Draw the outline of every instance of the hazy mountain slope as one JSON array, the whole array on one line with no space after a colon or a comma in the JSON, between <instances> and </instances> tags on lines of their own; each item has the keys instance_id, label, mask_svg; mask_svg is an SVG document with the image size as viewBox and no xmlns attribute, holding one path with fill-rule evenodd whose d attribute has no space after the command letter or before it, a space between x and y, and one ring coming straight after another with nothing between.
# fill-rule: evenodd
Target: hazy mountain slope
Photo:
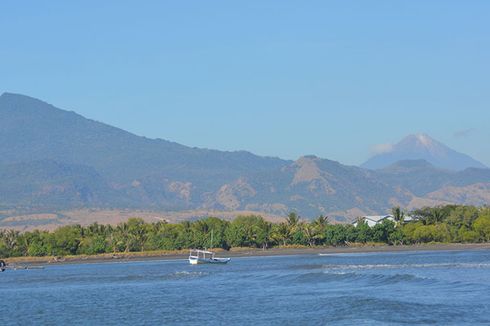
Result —
<instances>
[{"instance_id":1,"label":"hazy mountain slope","mask_svg":"<svg viewBox=\"0 0 490 326\"><path fill-rule=\"evenodd\" d=\"M424 160L406 160L397 162L383 169L377 170L376 173L379 179L389 184L396 184L408 190L416 196L423 196L438 189L442 186L450 182L454 177L454 173L447 170L438 169L426 161Z\"/></svg>"},{"instance_id":2,"label":"hazy mountain slope","mask_svg":"<svg viewBox=\"0 0 490 326\"><path fill-rule=\"evenodd\" d=\"M117 194L93 168L81 165L67 164L50 161L35 161L0 165L0 206L6 205L22 207L29 206L41 209L53 209L59 207L67 207L105 206ZM124 198L120 196L119 200L123 202Z\"/></svg>"},{"instance_id":3,"label":"hazy mountain slope","mask_svg":"<svg viewBox=\"0 0 490 326\"><path fill-rule=\"evenodd\" d=\"M192 209L214 201L207 198L225 185L241 177L279 170L291 162L275 158L260 157L244 151L230 152L193 148L163 140L154 140L137 136L122 130L83 117L75 113L58 109L44 102L22 95L4 93L0 98L0 165L23 163L28 165L36 161L48 161L57 162L67 165L80 165L89 166L101 176L113 191L105 193L104 199L85 203L94 206L130 207L158 209ZM33 205L39 201L29 201L29 193L22 193L22 187L10 187L8 196L18 198L10 204L21 205ZM27 188L35 186L44 177L35 175L41 171L33 169L29 180L18 180L19 184L25 184ZM73 207L74 201L60 201L59 205L64 208ZM43 205L52 202L48 200Z\"/></svg>"},{"instance_id":4,"label":"hazy mountain slope","mask_svg":"<svg viewBox=\"0 0 490 326\"><path fill-rule=\"evenodd\" d=\"M478 183L465 186L453 186L449 185L442 188L427 195L427 198L434 200L447 202L457 204L473 205L478 206L488 205L490 202L490 183Z\"/></svg>"},{"instance_id":5,"label":"hazy mountain slope","mask_svg":"<svg viewBox=\"0 0 490 326\"><path fill-rule=\"evenodd\" d=\"M73 112L64 111L38 100L22 95L4 93L0 98L0 163L8 163L38 160L48 160L92 166L102 174L117 182L126 182L138 178L164 172L166 177L182 179L187 176L198 177L203 174L207 176L213 175L217 178L233 178L250 171L274 169L286 165L288 161L272 158L260 157L247 152L229 152L192 148L163 140L154 140L137 136L120 129L87 119ZM210 178L203 186L212 186L214 178Z\"/></svg>"},{"instance_id":6,"label":"hazy mountain slope","mask_svg":"<svg viewBox=\"0 0 490 326\"><path fill-rule=\"evenodd\" d=\"M325 214L332 211L339 211L348 209L354 207L361 207L367 211L371 207L388 207L390 198L396 193L394 187L379 180L376 175L366 170L355 167L346 166L334 161L316 158L317 157L302 157L291 168L295 174L289 189L290 193L298 197L297 202L306 204L312 210L321 211Z\"/></svg>"},{"instance_id":7,"label":"hazy mountain slope","mask_svg":"<svg viewBox=\"0 0 490 326\"><path fill-rule=\"evenodd\" d=\"M257 156L247 152L226 152L186 147L169 141L148 139L83 117L73 112L64 111L38 100L16 94L3 94L0 98L0 219L17 213L56 212L84 208L108 210L185 211L252 211L283 216L293 209L306 218L324 214L342 219L344 215L349 218L368 213L373 214L387 212L394 205L414 207L423 203L435 204L455 201L482 204L490 195L490 170L473 168L457 172L438 168L423 160L400 161L380 170L369 170L311 156L292 161Z\"/></svg>"},{"instance_id":8,"label":"hazy mountain slope","mask_svg":"<svg viewBox=\"0 0 490 326\"><path fill-rule=\"evenodd\" d=\"M490 183L490 169L469 168L462 171L452 171L439 169L424 160L406 160L397 162L386 168L376 171L378 178L386 183L398 185L408 190L417 196L424 196L445 186L465 186L481 182Z\"/></svg>"},{"instance_id":9,"label":"hazy mountain slope","mask_svg":"<svg viewBox=\"0 0 490 326\"><path fill-rule=\"evenodd\" d=\"M393 146L383 153L376 155L361 165L361 167L369 169L379 169L384 168L396 162L406 160L424 160L439 168L451 170L463 170L470 167L479 168L486 168L486 166L467 155L455 151L425 134L419 134L415 135L410 135L397 144Z\"/></svg>"},{"instance_id":10,"label":"hazy mountain slope","mask_svg":"<svg viewBox=\"0 0 490 326\"><path fill-rule=\"evenodd\" d=\"M395 188L380 181L373 172L356 167L346 166L334 161L326 160L312 156L303 157L282 169L269 174L254 175L249 178L241 178L232 183L221 188L219 192L210 197L210 207L219 207L225 209L240 209L265 211L277 214L285 214L291 210L295 210L306 216L315 216L319 214L328 214L334 211L343 211L355 207L361 207L367 211L370 211L369 207L377 208L388 207L390 199L395 193Z\"/></svg>"}]
</instances>

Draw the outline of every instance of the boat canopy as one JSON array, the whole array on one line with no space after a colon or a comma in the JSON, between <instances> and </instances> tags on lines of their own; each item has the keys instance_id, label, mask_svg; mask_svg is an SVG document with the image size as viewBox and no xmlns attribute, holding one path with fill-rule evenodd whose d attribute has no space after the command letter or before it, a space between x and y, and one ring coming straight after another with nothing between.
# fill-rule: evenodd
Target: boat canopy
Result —
<instances>
[{"instance_id":1,"label":"boat canopy","mask_svg":"<svg viewBox=\"0 0 490 326\"><path fill-rule=\"evenodd\" d=\"M214 253L214 252L203 250L194 249L190 250L191 255L192 253L201 254L206 254L213 255Z\"/></svg>"}]
</instances>

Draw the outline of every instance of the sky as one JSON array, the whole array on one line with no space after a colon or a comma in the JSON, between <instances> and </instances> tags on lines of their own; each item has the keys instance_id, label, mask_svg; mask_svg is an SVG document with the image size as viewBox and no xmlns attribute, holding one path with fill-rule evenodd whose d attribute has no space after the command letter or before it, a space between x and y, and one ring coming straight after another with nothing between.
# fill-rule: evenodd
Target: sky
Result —
<instances>
[{"instance_id":1,"label":"sky","mask_svg":"<svg viewBox=\"0 0 490 326\"><path fill-rule=\"evenodd\" d=\"M0 3L0 92L20 93L41 99L56 106L146 137L166 139L190 146L227 150L246 150L257 154L292 159L311 154L353 165L360 164L385 145L397 142L408 134L424 132L457 150L468 154L490 166L490 1L396 1L292 1L282 0L212 1L39 1L5 0Z\"/></svg>"}]
</instances>

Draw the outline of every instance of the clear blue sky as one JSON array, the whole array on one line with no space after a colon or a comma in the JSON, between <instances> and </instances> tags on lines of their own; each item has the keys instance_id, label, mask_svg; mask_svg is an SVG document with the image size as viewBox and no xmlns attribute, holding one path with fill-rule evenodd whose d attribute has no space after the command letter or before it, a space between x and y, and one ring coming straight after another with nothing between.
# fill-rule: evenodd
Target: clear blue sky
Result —
<instances>
[{"instance_id":1,"label":"clear blue sky","mask_svg":"<svg viewBox=\"0 0 490 326\"><path fill-rule=\"evenodd\" d=\"M7 1L0 2L0 91L16 92L39 98L55 105L150 138L163 138L191 146L230 150L248 150L258 154L294 159L302 155L311 154L349 164L359 164L369 157L371 148L377 144L396 142L409 133L425 132L455 149L469 154L490 166L490 1L364 1L201 1Z\"/></svg>"}]
</instances>

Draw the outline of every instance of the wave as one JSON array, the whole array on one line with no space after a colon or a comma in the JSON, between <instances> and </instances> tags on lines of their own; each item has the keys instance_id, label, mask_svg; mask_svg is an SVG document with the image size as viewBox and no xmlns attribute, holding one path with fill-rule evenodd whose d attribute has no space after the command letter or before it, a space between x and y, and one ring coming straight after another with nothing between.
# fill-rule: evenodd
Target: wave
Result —
<instances>
[{"instance_id":1,"label":"wave","mask_svg":"<svg viewBox=\"0 0 490 326\"><path fill-rule=\"evenodd\" d=\"M165 275L164 279L173 279L171 280L180 279L198 278L203 277L209 275L209 273L205 272L201 272L193 271L195 272L183 271L178 271L173 273Z\"/></svg>"},{"instance_id":2,"label":"wave","mask_svg":"<svg viewBox=\"0 0 490 326\"><path fill-rule=\"evenodd\" d=\"M485 270L490 269L490 263L414 263L392 264L322 264L296 265L290 266L290 270L298 271L282 278L286 281L304 283L327 282L346 282L365 283L371 285L389 285L399 283L409 283L423 285L429 285L438 284L442 286L458 287L480 287L481 284L473 283L466 280L457 280L451 281L440 279L435 275L422 276L416 271L423 269L481 269Z\"/></svg>"},{"instance_id":3,"label":"wave","mask_svg":"<svg viewBox=\"0 0 490 326\"><path fill-rule=\"evenodd\" d=\"M350 264L328 265L323 265L323 268L336 269L388 269L427 268L456 268L460 269L469 268L473 269L477 268L486 269L490 268L490 263L423 263L419 264L416 263L412 264Z\"/></svg>"},{"instance_id":4,"label":"wave","mask_svg":"<svg viewBox=\"0 0 490 326\"><path fill-rule=\"evenodd\" d=\"M366 282L372 285L386 285L400 283L407 283L432 284L438 281L434 279L404 273L387 275L383 274L368 274L352 272L337 272L325 271L323 272L313 272L285 277L283 278L289 278L289 281L301 283L335 282L343 282L347 281L352 282Z\"/></svg>"},{"instance_id":5,"label":"wave","mask_svg":"<svg viewBox=\"0 0 490 326\"><path fill-rule=\"evenodd\" d=\"M412 269L435 268L471 269L490 269L490 263L422 263L420 264L415 263L411 264L321 264L301 265L297 265L291 266L291 269L308 270L322 269L323 270L361 270L384 269Z\"/></svg>"}]
</instances>

